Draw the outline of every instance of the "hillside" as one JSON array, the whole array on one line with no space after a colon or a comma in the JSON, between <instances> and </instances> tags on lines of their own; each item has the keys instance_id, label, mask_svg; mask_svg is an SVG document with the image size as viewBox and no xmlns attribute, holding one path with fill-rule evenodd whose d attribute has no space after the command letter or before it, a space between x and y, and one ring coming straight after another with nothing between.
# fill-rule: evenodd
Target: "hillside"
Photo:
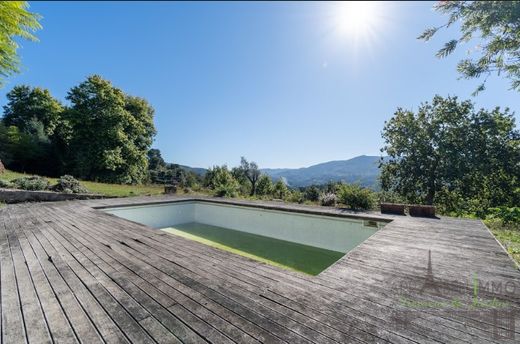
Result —
<instances>
[{"instance_id":1,"label":"hillside","mask_svg":"<svg viewBox=\"0 0 520 344\"><path fill-rule=\"evenodd\" d=\"M292 169L262 169L262 171L276 180L281 178L285 178L288 184L293 187L308 186L314 184L324 184L330 181L341 181L349 183L358 183L363 186L379 189L379 184L378 180L379 174L379 166L380 156L367 156L363 155L347 160L331 161L304 168Z\"/></svg>"}]
</instances>

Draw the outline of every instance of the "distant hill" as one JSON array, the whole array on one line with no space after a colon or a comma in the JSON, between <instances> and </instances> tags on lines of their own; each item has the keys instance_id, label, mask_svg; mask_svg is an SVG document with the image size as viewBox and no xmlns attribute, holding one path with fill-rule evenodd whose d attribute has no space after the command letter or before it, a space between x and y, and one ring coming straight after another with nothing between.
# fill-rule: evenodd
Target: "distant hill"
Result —
<instances>
[{"instance_id":1,"label":"distant hill","mask_svg":"<svg viewBox=\"0 0 520 344\"><path fill-rule=\"evenodd\" d=\"M198 175L203 176L204 176L207 171L207 169L203 168L193 167L182 165L178 165L184 170L193 172Z\"/></svg>"},{"instance_id":2,"label":"distant hill","mask_svg":"<svg viewBox=\"0 0 520 344\"><path fill-rule=\"evenodd\" d=\"M304 168L292 169L263 169L261 170L275 180L285 178L289 186L294 187L301 187L316 184L324 184L330 181L342 181L348 183L358 183L363 186L375 189L379 189L379 183L378 178L380 173L378 168L380 156L369 156L363 155L347 160L331 161Z\"/></svg>"}]
</instances>

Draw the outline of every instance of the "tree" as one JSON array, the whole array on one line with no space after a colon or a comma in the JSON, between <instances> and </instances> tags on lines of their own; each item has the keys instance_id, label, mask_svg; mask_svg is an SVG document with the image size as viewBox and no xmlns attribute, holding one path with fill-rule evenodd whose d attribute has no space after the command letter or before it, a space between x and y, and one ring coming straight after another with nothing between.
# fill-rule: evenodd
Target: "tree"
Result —
<instances>
[{"instance_id":1,"label":"tree","mask_svg":"<svg viewBox=\"0 0 520 344\"><path fill-rule=\"evenodd\" d=\"M286 183L284 179L280 179L274 184L273 189L273 195L278 198L280 199L284 199L287 195L289 191L289 190Z\"/></svg>"},{"instance_id":2,"label":"tree","mask_svg":"<svg viewBox=\"0 0 520 344\"><path fill-rule=\"evenodd\" d=\"M148 169L151 170L158 170L166 167L166 164L163 158L159 149L150 149L147 154L148 160Z\"/></svg>"},{"instance_id":3,"label":"tree","mask_svg":"<svg viewBox=\"0 0 520 344\"><path fill-rule=\"evenodd\" d=\"M399 108L391 119L386 123L382 133L385 145L382 149L388 156L387 162L381 161L382 173L381 177L383 190L397 193L410 202L417 203L438 204L448 211L463 209L467 211L476 211L491 206L513 204L519 201L520 171L520 135L516 128L514 118L508 109L502 111L498 108L488 111L483 109L476 111L471 101L460 101L455 97L443 98L436 95L432 102L421 104L417 113Z\"/></svg>"},{"instance_id":4,"label":"tree","mask_svg":"<svg viewBox=\"0 0 520 344\"><path fill-rule=\"evenodd\" d=\"M235 197L239 189L239 184L232 175L225 164L222 166L214 166L213 168L209 168L205 175L204 181L204 185L210 189L214 190L216 196L223 197Z\"/></svg>"},{"instance_id":5,"label":"tree","mask_svg":"<svg viewBox=\"0 0 520 344\"><path fill-rule=\"evenodd\" d=\"M256 194L256 192L257 182L261 174L257 164L254 162L249 162L244 158L246 157L241 157L241 163L238 169L243 175L249 181L251 185L251 189L250 194L252 196Z\"/></svg>"},{"instance_id":6,"label":"tree","mask_svg":"<svg viewBox=\"0 0 520 344\"><path fill-rule=\"evenodd\" d=\"M145 178L148 165L147 154L155 132L153 121L154 110L144 99L125 95L123 91L115 87L108 81L96 75L92 75L79 85L71 89L66 98L73 104L66 115L73 132L70 144L70 151L75 176L82 178L107 182L124 183L141 183Z\"/></svg>"},{"instance_id":7,"label":"tree","mask_svg":"<svg viewBox=\"0 0 520 344\"><path fill-rule=\"evenodd\" d=\"M33 41L38 40L32 33L41 28L41 26L38 21L41 17L37 14L27 11L28 5L27 1L0 1L0 75L6 77L19 71L19 58L17 55L17 50L19 46L16 40L17 37Z\"/></svg>"},{"instance_id":8,"label":"tree","mask_svg":"<svg viewBox=\"0 0 520 344\"><path fill-rule=\"evenodd\" d=\"M315 202L319 200L320 194L320 190L314 185L312 185L304 189L304 195L305 199L310 201Z\"/></svg>"},{"instance_id":9,"label":"tree","mask_svg":"<svg viewBox=\"0 0 520 344\"><path fill-rule=\"evenodd\" d=\"M59 124L63 110L63 106L54 98L53 98L48 90L37 87L32 88L25 85L20 85L14 87L7 95L8 103L4 107L4 115L2 120L6 126L15 126L24 132L30 133L31 122L38 121L42 123L46 135L49 136L53 135L56 128Z\"/></svg>"},{"instance_id":10,"label":"tree","mask_svg":"<svg viewBox=\"0 0 520 344\"><path fill-rule=\"evenodd\" d=\"M264 196L272 194L273 190L273 184L271 179L268 175L262 174L259 178L257 183L257 187L256 191L257 195Z\"/></svg>"},{"instance_id":11,"label":"tree","mask_svg":"<svg viewBox=\"0 0 520 344\"><path fill-rule=\"evenodd\" d=\"M478 78L482 75L488 76L492 73L505 74L511 81L512 89L520 90L520 1L439 1L435 8L438 12L449 15L447 23L442 26L430 28L424 31L418 38L427 41L431 39L439 29L448 27L461 20L461 36L448 42L437 52L437 56L441 58L449 55L462 43L466 43L474 39L476 34L480 34L480 42L474 51L479 51L481 55L473 59L469 58L460 61L457 68L462 77L467 79ZM475 90L475 94L484 89L485 81Z\"/></svg>"}]
</instances>

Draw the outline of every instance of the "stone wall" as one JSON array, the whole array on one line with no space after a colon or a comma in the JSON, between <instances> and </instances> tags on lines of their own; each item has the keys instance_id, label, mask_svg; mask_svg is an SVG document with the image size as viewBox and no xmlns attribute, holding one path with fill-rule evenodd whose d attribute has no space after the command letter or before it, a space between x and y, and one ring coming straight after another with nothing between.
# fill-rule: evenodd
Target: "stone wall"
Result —
<instances>
[{"instance_id":1,"label":"stone wall","mask_svg":"<svg viewBox=\"0 0 520 344\"><path fill-rule=\"evenodd\" d=\"M104 198L103 196L94 194L76 194L60 193L49 191L32 191L13 189L4 189L0 188L0 202L11 203L34 202L48 202L57 201L89 199L97 199Z\"/></svg>"}]
</instances>

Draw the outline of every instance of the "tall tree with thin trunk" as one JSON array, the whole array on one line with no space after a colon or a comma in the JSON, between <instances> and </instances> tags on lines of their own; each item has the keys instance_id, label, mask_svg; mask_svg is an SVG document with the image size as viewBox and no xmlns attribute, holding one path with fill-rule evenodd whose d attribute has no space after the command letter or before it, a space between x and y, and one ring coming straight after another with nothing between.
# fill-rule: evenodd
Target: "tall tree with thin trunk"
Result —
<instances>
[{"instance_id":1,"label":"tall tree with thin trunk","mask_svg":"<svg viewBox=\"0 0 520 344\"><path fill-rule=\"evenodd\" d=\"M240 170L250 183L251 184L251 188L250 195L252 196L256 194L256 189L258 180L260 177L261 173L256 162L248 162L245 157L241 157L241 163L239 168Z\"/></svg>"}]
</instances>

